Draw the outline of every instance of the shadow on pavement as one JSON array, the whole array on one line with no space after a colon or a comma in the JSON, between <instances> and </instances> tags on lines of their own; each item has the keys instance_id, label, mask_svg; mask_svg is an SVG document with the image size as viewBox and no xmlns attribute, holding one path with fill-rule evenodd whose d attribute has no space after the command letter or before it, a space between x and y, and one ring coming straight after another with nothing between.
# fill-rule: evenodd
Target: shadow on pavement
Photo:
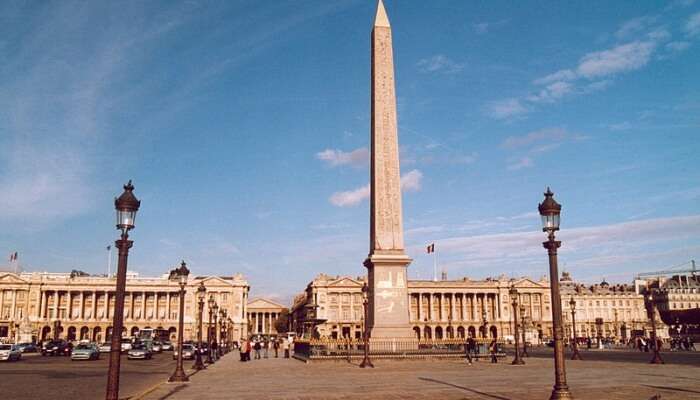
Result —
<instances>
[{"instance_id":1,"label":"shadow on pavement","mask_svg":"<svg viewBox=\"0 0 700 400\"><path fill-rule=\"evenodd\" d=\"M688 389L678 388L666 386L648 385L644 385L644 384L640 386L643 386L656 389L664 390L681 392L694 393L699 393L700 395L700 391L692 390Z\"/></svg>"},{"instance_id":2,"label":"shadow on pavement","mask_svg":"<svg viewBox=\"0 0 700 400\"><path fill-rule=\"evenodd\" d=\"M479 391L461 386L438 380L430 378L419 377L419 379L448 386L449 386L476 394L487 397L500 400L513 400L512 398L508 398Z\"/></svg>"}]
</instances>

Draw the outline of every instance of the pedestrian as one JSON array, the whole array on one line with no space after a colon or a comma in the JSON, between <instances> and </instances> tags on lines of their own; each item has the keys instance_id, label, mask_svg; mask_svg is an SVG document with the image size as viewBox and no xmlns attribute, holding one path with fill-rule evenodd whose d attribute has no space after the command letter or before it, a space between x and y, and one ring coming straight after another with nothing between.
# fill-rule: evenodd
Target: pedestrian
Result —
<instances>
[{"instance_id":1,"label":"pedestrian","mask_svg":"<svg viewBox=\"0 0 700 400\"><path fill-rule=\"evenodd\" d=\"M270 343L268 339L265 339L263 343L263 348L264 358L268 359L268 355L270 344Z\"/></svg>"},{"instance_id":2,"label":"pedestrian","mask_svg":"<svg viewBox=\"0 0 700 400\"><path fill-rule=\"evenodd\" d=\"M283 337L282 342L282 347L284 354L284 358L289 358L290 354L290 345L287 339Z\"/></svg>"},{"instance_id":3,"label":"pedestrian","mask_svg":"<svg viewBox=\"0 0 700 400\"><path fill-rule=\"evenodd\" d=\"M261 344L260 341L256 340L254 344L253 348L255 352L255 359L261 359L261 355L260 352L261 348Z\"/></svg>"},{"instance_id":4,"label":"pedestrian","mask_svg":"<svg viewBox=\"0 0 700 400\"><path fill-rule=\"evenodd\" d=\"M472 365L472 359L471 354L474 348L475 342L474 344L474 340L471 336L467 339L465 347L465 354L467 361L469 365Z\"/></svg>"},{"instance_id":5,"label":"pedestrian","mask_svg":"<svg viewBox=\"0 0 700 400\"><path fill-rule=\"evenodd\" d=\"M278 358L278 354L279 346L280 346L279 339L275 339L277 340L274 340L273 345L275 354L275 358Z\"/></svg>"},{"instance_id":6,"label":"pedestrian","mask_svg":"<svg viewBox=\"0 0 700 400\"><path fill-rule=\"evenodd\" d=\"M587 337L586 341L587 345L587 348L590 350L592 346L592 341L590 337Z\"/></svg>"},{"instance_id":7,"label":"pedestrian","mask_svg":"<svg viewBox=\"0 0 700 400\"><path fill-rule=\"evenodd\" d=\"M242 339L240 347L239 346L240 360L241 362L245 362L246 360L246 350L245 339Z\"/></svg>"},{"instance_id":8,"label":"pedestrian","mask_svg":"<svg viewBox=\"0 0 700 400\"><path fill-rule=\"evenodd\" d=\"M250 355L252 348L252 344L250 339L246 339L245 343L246 361L251 361L251 357Z\"/></svg>"},{"instance_id":9,"label":"pedestrian","mask_svg":"<svg viewBox=\"0 0 700 400\"><path fill-rule=\"evenodd\" d=\"M496 339L494 338L491 343L489 347L491 355L491 363L496 363L498 362L496 354L498 349L498 345Z\"/></svg>"},{"instance_id":10,"label":"pedestrian","mask_svg":"<svg viewBox=\"0 0 700 400\"><path fill-rule=\"evenodd\" d=\"M216 341L213 341L211 347L212 357L214 360L218 359L218 350L217 352L218 346Z\"/></svg>"}]
</instances>

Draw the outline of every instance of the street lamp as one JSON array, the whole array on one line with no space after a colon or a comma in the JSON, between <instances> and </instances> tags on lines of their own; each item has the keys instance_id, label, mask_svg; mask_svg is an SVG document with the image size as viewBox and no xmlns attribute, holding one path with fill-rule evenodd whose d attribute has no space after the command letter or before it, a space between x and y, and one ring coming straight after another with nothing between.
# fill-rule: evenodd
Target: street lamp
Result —
<instances>
[{"instance_id":1,"label":"street lamp","mask_svg":"<svg viewBox=\"0 0 700 400\"><path fill-rule=\"evenodd\" d=\"M571 311L572 319L573 347L571 348L573 349L572 360L581 360L582 358L579 352L578 347L576 329L576 322L575 317L576 309L575 311L576 303L572 295L570 299L569 303Z\"/></svg>"},{"instance_id":2,"label":"street lamp","mask_svg":"<svg viewBox=\"0 0 700 400\"><path fill-rule=\"evenodd\" d=\"M214 303L213 311L213 316L214 320L213 325L213 342L216 346L216 352L213 352L213 356L215 360L218 360L219 337L218 336L218 324L219 320L218 317L218 312L219 308L217 303ZM213 351L213 348L209 348L212 349L209 351Z\"/></svg>"},{"instance_id":3,"label":"street lamp","mask_svg":"<svg viewBox=\"0 0 700 400\"><path fill-rule=\"evenodd\" d=\"M209 317L207 335L208 349L207 354L207 358L206 363L211 364L215 362L212 358L212 353L211 349L212 345L212 331L213 311L216 303L212 294L208 300L208 307Z\"/></svg>"},{"instance_id":4,"label":"street lamp","mask_svg":"<svg viewBox=\"0 0 700 400\"><path fill-rule=\"evenodd\" d=\"M521 325L522 345L522 352L521 357L529 357L529 355L527 351L526 332L526 309L524 305L520 305L519 309L521 318Z\"/></svg>"},{"instance_id":5,"label":"street lamp","mask_svg":"<svg viewBox=\"0 0 700 400\"><path fill-rule=\"evenodd\" d=\"M647 301L650 309L650 317L652 326L651 339L653 346L654 353L652 359L649 363L656 364L665 364L660 355L658 343L657 341L655 315L655 300L651 291L649 291L646 296Z\"/></svg>"},{"instance_id":6,"label":"street lamp","mask_svg":"<svg viewBox=\"0 0 700 400\"><path fill-rule=\"evenodd\" d=\"M553 198L553 194L549 188L546 189L544 201L538 205L538 209L541 216L543 229L548 235L548 240L542 244L548 250L550 273L550 283L553 323L554 347L555 379L555 384L550 399L572 399L573 397L570 392L566 381L565 362L563 344L562 311L560 294L558 268L557 263L557 249L562 245L560 241L555 240L555 231L559 230L561 206Z\"/></svg>"},{"instance_id":7,"label":"street lamp","mask_svg":"<svg viewBox=\"0 0 700 400\"><path fill-rule=\"evenodd\" d=\"M487 338L488 336L488 327L487 314L485 308L482 307L482 316L483 326L483 330L482 335L483 333L483 338Z\"/></svg>"},{"instance_id":8,"label":"street lamp","mask_svg":"<svg viewBox=\"0 0 700 400\"><path fill-rule=\"evenodd\" d=\"M512 360L512 365L522 365L526 363L521 359L519 349L519 343L518 320L518 292L514 285L510 287L509 294L512 300L513 314L514 326L515 348L515 357L513 361Z\"/></svg>"},{"instance_id":9,"label":"street lamp","mask_svg":"<svg viewBox=\"0 0 700 400\"><path fill-rule=\"evenodd\" d=\"M133 184L129 181L124 187L124 191L119 198L115 199L115 205L117 221L116 226L121 232L121 238L115 241L115 246L119 249L116 288L115 306L113 318L110 356L106 396L106 400L117 400L119 396L119 383L121 348L121 334L123 329L124 305L128 253L133 244L128 238L128 232L135 227L135 218L141 202L133 195Z\"/></svg>"},{"instance_id":10,"label":"street lamp","mask_svg":"<svg viewBox=\"0 0 700 400\"><path fill-rule=\"evenodd\" d=\"M187 269L186 264L183 259L179 268L174 269L170 271L169 280L178 282L180 287L179 294L179 310L178 333L178 343L177 345L178 351L176 368L173 374L169 379L169 382L185 382L189 380L183 369L183 341L184 319L184 307L185 303L184 299L185 293L185 287L187 283L188 276L190 271Z\"/></svg>"},{"instance_id":11,"label":"street lamp","mask_svg":"<svg viewBox=\"0 0 700 400\"><path fill-rule=\"evenodd\" d=\"M196 294L198 301L198 325L197 338L198 344L196 352L196 357L195 362L193 368L196 370L201 370L206 368L202 361L201 354L202 343L203 315L204 300L206 295L206 289L203 281L200 281L200 284L197 290Z\"/></svg>"},{"instance_id":12,"label":"street lamp","mask_svg":"<svg viewBox=\"0 0 700 400\"><path fill-rule=\"evenodd\" d=\"M225 341L225 332L226 314L226 310L222 308L219 311L219 339L217 347L217 356L220 357L223 355L223 347L222 345Z\"/></svg>"},{"instance_id":13,"label":"street lamp","mask_svg":"<svg viewBox=\"0 0 700 400\"><path fill-rule=\"evenodd\" d=\"M360 368L375 368L369 358L369 331L367 322L368 320L368 304L369 306L368 297L368 286L366 282L362 286L363 312L364 316L363 325L363 338L364 356L363 360L360 365Z\"/></svg>"}]
</instances>

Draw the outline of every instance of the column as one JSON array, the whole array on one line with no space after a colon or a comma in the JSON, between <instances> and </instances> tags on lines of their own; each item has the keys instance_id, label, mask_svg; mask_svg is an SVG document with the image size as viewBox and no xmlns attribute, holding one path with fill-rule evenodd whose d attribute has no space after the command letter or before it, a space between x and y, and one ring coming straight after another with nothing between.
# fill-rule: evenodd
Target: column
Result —
<instances>
[{"instance_id":1,"label":"column","mask_svg":"<svg viewBox=\"0 0 700 400\"><path fill-rule=\"evenodd\" d=\"M417 303L418 305L417 320L419 321L423 321L422 299L422 293L419 292L418 295L418 299Z\"/></svg>"},{"instance_id":2,"label":"column","mask_svg":"<svg viewBox=\"0 0 700 400\"><path fill-rule=\"evenodd\" d=\"M13 288L12 293L11 313L11 320L15 321L17 320L16 315L16 304L17 290Z\"/></svg>"},{"instance_id":3,"label":"column","mask_svg":"<svg viewBox=\"0 0 700 400\"><path fill-rule=\"evenodd\" d=\"M171 318L171 293L169 292L166 293L166 298L167 302L166 309L167 314L166 316L166 320L170 320ZM178 318L179 320L179 315Z\"/></svg>"},{"instance_id":4,"label":"column","mask_svg":"<svg viewBox=\"0 0 700 400\"><path fill-rule=\"evenodd\" d=\"M453 292L451 295L451 305L450 303L451 309L451 317L453 321L457 319L456 310L455 299L456 301L456 294Z\"/></svg>"},{"instance_id":5,"label":"column","mask_svg":"<svg viewBox=\"0 0 700 400\"><path fill-rule=\"evenodd\" d=\"M59 291L54 291L53 312L53 318L58 318L58 308L60 293Z\"/></svg>"},{"instance_id":6,"label":"column","mask_svg":"<svg viewBox=\"0 0 700 400\"><path fill-rule=\"evenodd\" d=\"M156 292L154 292L154 314L155 320L158 320L160 318L159 309L159 294L156 290Z\"/></svg>"},{"instance_id":7,"label":"column","mask_svg":"<svg viewBox=\"0 0 700 400\"><path fill-rule=\"evenodd\" d=\"M72 292L70 289L67 293L67 301L68 299L66 310L68 318L68 320L72 320L73 319L72 310L72 303L73 299Z\"/></svg>"},{"instance_id":8,"label":"column","mask_svg":"<svg viewBox=\"0 0 700 400\"><path fill-rule=\"evenodd\" d=\"M80 301L79 316L78 316L81 321L84 321L85 317L84 312L84 302L85 294L82 290L80 293Z\"/></svg>"},{"instance_id":9,"label":"column","mask_svg":"<svg viewBox=\"0 0 700 400\"><path fill-rule=\"evenodd\" d=\"M94 320L98 319L97 318L97 293L94 289L92 292L92 307L93 307L91 319Z\"/></svg>"},{"instance_id":10,"label":"column","mask_svg":"<svg viewBox=\"0 0 700 400\"><path fill-rule=\"evenodd\" d=\"M476 302L477 304L476 297L476 293L473 293L471 296L471 320L474 321L476 320Z\"/></svg>"},{"instance_id":11,"label":"column","mask_svg":"<svg viewBox=\"0 0 700 400\"><path fill-rule=\"evenodd\" d=\"M45 305L45 292L40 288L39 299L38 316L39 320L44 318L44 311L43 309Z\"/></svg>"},{"instance_id":12,"label":"column","mask_svg":"<svg viewBox=\"0 0 700 400\"><path fill-rule=\"evenodd\" d=\"M461 296L461 308L460 312L461 316L461 321L465 321L466 319L465 315L466 311L466 298L465 293L462 293Z\"/></svg>"},{"instance_id":13,"label":"column","mask_svg":"<svg viewBox=\"0 0 700 400\"><path fill-rule=\"evenodd\" d=\"M501 296L499 292L497 295L496 293L497 315L497 316L500 321L502 317L501 313L502 313L501 307L502 308L501 300Z\"/></svg>"},{"instance_id":14,"label":"column","mask_svg":"<svg viewBox=\"0 0 700 400\"><path fill-rule=\"evenodd\" d=\"M142 302L141 319L145 321L146 319L146 301L147 293L146 291L142 291Z\"/></svg>"}]
</instances>

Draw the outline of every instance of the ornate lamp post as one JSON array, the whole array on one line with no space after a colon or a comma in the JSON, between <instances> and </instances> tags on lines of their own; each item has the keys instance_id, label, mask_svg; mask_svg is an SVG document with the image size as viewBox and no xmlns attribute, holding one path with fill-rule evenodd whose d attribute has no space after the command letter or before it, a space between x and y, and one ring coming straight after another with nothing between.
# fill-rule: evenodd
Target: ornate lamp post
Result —
<instances>
[{"instance_id":1,"label":"ornate lamp post","mask_svg":"<svg viewBox=\"0 0 700 400\"><path fill-rule=\"evenodd\" d=\"M212 358L212 353L211 349L212 343L212 331L213 311L216 304L212 294L209 298L207 303L208 303L209 318L208 322L207 339L208 346L207 353L207 358L206 363L211 364L215 362Z\"/></svg>"},{"instance_id":2,"label":"ornate lamp post","mask_svg":"<svg viewBox=\"0 0 700 400\"><path fill-rule=\"evenodd\" d=\"M219 339L217 347L217 356L219 357L223 356L223 343L225 343L225 332L226 314L226 310L222 308L219 311Z\"/></svg>"},{"instance_id":3,"label":"ornate lamp post","mask_svg":"<svg viewBox=\"0 0 700 400\"><path fill-rule=\"evenodd\" d=\"M193 368L196 370L201 370L206 368L202 361L201 353L202 343L203 316L204 301L206 294L206 289L203 282L201 281L196 294L198 301L198 322L197 339L198 343L197 348L195 362Z\"/></svg>"},{"instance_id":4,"label":"ornate lamp post","mask_svg":"<svg viewBox=\"0 0 700 400\"><path fill-rule=\"evenodd\" d=\"M364 319L363 320L363 338L364 356L363 360L360 365L360 368L375 368L369 358L369 330L367 325L368 315L368 286L366 282L365 282L362 288L363 310Z\"/></svg>"},{"instance_id":5,"label":"ornate lamp post","mask_svg":"<svg viewBox=\"0 0 700 400\"><path fill-rule=\"evenodd\" d=\"M517 289L513 286L510 287L509 294L512 300L513 313L514 327L515 349L515 357L513 361L512 360L512 365L522 365L526 363L520 358L519 343L518 320L518 293Z\"/></svg>"},{"instance_id":6,"label":"ornate lamp post","mask_svg":"<svg viewBox=\"0 0 700 400\"><path fill-rule=\"evenodd\" d=\"M119 249L116 288L115 306L113 318L110 356L106 396L106 400L117 400L119 396L119 382L121 347L121 337L123 326L124 303L127 267L128 253L133 244L128 238L128 231L134 228L135 218L141 202L133 195L133 186L130 180L124 187L124 191L119 198L115 200L115 205L117 220L116 226L121 232L121 238L115 242L115 246Z\"/></svg>"},{"instance_id":7,"label":"ornate lamp post","mask_svg":"<svg viewBox=\"0 0 700 400\"><path fill-rule=\"evenodd\" d=\"M550 273L550 285L552 306L554 347L555 379L555 384L549 400L560 399L572 399L573 397L570 392L566 381L565 362L563 343L563 334L562 313L557 260L557 249L562 245L560 241L555 240L555 231L559 230L561 206L553 198L553 194L549 188L546 189L544 201L538 205L538 209L541 216L543 227L543 231L548 234L548 240L542 244L548 250Z\"/></svg>"},{"instance_id":8,"label":"ornate lamp post","mask_svg":"<svg viewBox=\"0 0 700 400\"><path fill-rule=\"evenodd\" d=\"M183 349L184 321L184 305L185 287L187 283L188 276L190 271L186 268L186 264L183 260L180 266L181 267L171 270L169 278L170 280L178 282L180 287L179 296L178 341L177 345L178 351L177 362L175 371L169 379L169 382L185 382L189 380L183 369Z\"/></svg>"},{"instance_id":9,"label":"ornate lamp post","mask_svg":"<svg viewBox=\"0 0 700 400\"><path fill-rule=\"evenodd\" d=\"M56 318L53 323L53 339L57 341L59 338L59 333L61 326L60 320L57 318Z\"/></svg>"},{"instance_id":10,"label":"ornate lamp post","mask_svg":"<svg viewBox=\"0 0 700 400\"><path fill-rule=\"evenodd\" d=\"M219 308L217 303L215 302L212 312L213 316L213 336L212 343L216 345L217 349L214 353L212 347L210 347L210 351L214 359L214 360L218 360L218 355L219 341L218 332L219 334L218 325L218 312Z\"/></svg>"},{"instance_id":11,"label":"ornate lamp post","mask_svg":"<svg viewBox=\"0 0 700 400\"><path fill-rule=\"evenodd\" d=\"M578 347L576 329L576 322L575 317L576 309L575 311L576 303L572 295L570 299L569 304L571 309L572 321L573 344L572 346L573 352L571 360L581 360L582 358L579 352Z\"/></svg>"},{"instance_id":12,"label":"ornate lamp post","mask_svg":"<svg viewBox=\"0 0 700 400\"><path fill-rule=\"evenodd\" d=\"M650 290L646 295L646 299L649 306L650 312L650 316L652 328L651 335L651 339L653 346L653 357L650 363L655 364L664 364L659 352L659 348L657 340L656 330L655 301L653 295Z\"/></svg>"},{"instance_id":13,"label":"ornate lamp post","mask_svg":"<svg viewBox=\"0 0 700 400\"><path fill-rule=\"evenodd\" d=\"M526 309L524 305L520 305L519 310L520 311L521 323L522 347L522 352L521 357L529 357L529 355L527 351L526 332L526 317L525 313Z\"/></svg>"},{"instance_id":14,"label":"ornate lamp post","mask_svg":"<svg viewBox=\"0 0 700 400\"><path fill-rule=\"evenodd\" d=\"M488 325L487 314L485 308L482 308L482 312L483 330L483 338L488 338Z\"/></svg>"}]
</instances>

